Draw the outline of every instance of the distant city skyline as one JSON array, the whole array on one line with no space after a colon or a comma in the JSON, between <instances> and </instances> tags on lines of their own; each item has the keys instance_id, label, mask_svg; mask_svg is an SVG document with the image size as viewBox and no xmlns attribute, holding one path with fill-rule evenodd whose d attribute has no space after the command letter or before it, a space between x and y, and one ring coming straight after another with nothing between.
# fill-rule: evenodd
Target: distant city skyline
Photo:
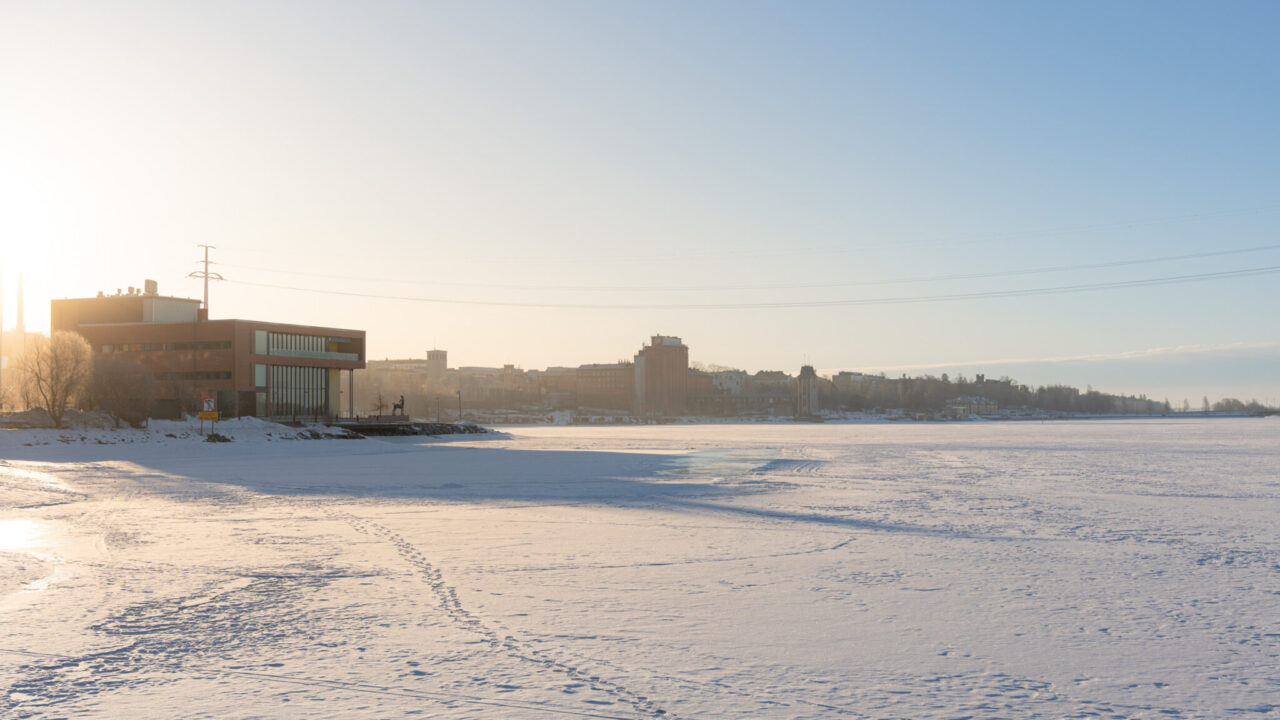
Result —
<instances>
[{"instance_id":1,"label":"distant city skyline","mask_svg":"<svg viewBox=\"0 0 1280 720\"><path fill-rule=\"evenodd\" d=\"M976 373L1196 402L1202 396L1280 401L1280 222L1280 107L1273 47L1280 6L1266 2L1129 4L901 3L404 3L316 8L306 3L137 4L106 2L14 5L0 30L0 80L15 111L0 116L0 272L4 329L13 329L17 272L25 274L27 329L48 330L49 299L84 296L157 279L162 293L200 298L197 243L215 245L211 315L367 329L370 357L419 357L439 346L461 365L544 367L629 358L638 339L664 333L685 338L694 361L794 372L806 361L822 372Z\"/></svg>"}]
</instances>

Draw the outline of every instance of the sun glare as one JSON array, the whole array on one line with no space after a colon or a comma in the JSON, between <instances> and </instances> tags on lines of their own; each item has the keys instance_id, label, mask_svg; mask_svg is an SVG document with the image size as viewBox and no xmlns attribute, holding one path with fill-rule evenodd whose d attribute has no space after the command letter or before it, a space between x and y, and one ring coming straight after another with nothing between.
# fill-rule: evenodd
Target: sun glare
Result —
<instances>
[{"instance_id":1,"label":"sun glare","mask_svg":"<svg viewBox=\"0 0 1280 720\"><path fill-rule=\"evenodd\" d=\"M27 549L36 545L43 534L43 529L37 521L25 518L8 520L0 520L0 551L15 551Z\"/></svg>"}]
</instances>

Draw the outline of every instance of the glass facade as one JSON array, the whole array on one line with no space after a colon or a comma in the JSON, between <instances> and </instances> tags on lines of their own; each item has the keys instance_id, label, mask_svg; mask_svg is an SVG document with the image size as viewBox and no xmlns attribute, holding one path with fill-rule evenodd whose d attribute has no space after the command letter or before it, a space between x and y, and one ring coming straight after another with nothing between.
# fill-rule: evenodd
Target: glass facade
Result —
<instances>
[{"instance_id":1,"label":"glass facade","mask_svg":"<svg viewBox=\"0 0 1280 720\"><path fill-rule=\"evenodd\" d=\"M340 338L332 339L326 336L270 332L267 341L267 354L274 356L319 359L358 360L358 354L331 350L331 345L347 340Z\"/></svg>"},{"instance_id":2,"label":"glass facade","mask_svg":"<svg viewBox=\"0 0 1280 720\"><path fill-rule=\"evenodd\" d=\"M270 380L268 392L268 402L271 417L324 417L329 415L329 370L322 368L283 366L270 366Z\"/></svg>"},{"instance_id":3,"label":"glass facade","mask_svg":"<svg viewBox=\"0 0 1280 720\"><path fill-rule=\"evenodd\" d=\"M306 335L290 333L281 333L271 332L270 336L269 351L273 354L278 350L308 352L328 352L328 338L324 336Z\"/></svg>"}]
</instances>

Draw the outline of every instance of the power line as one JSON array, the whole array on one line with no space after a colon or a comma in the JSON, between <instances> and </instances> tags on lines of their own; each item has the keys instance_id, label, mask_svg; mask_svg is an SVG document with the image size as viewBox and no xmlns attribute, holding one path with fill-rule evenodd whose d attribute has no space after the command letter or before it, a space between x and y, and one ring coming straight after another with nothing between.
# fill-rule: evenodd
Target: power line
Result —
<instances>
[{"instance_id":1,"label":"power line","mask_svg":"<svg viewBox=\"0 0 1280 720\"><path fill-rule=\"evenodd\" d=\"M1270 251L1280 249L1280 243L1262 246L1138 259L1069 265L1048 266L1028 269L940 275L893 279L812 283L795 283L679 286L635 285L545 285L474 283L447 281L402 280L393 278L377 278L270 268L247 265L221 263L226 267L282 274L342 280L427 286L449 286L497 289L605 292L631 291L648 292L805 289L875 286L1003 277L1119 267Z\"/></svg>"},{"instance_id":2,"label":"power line","mask_svg":"<svg viewBox=\"0 0 1280 720\"><path fill-rule=\"evenodd\" d=\"M1280 265L1235 270L1125 281L971 293L930 295L901 297L779 302L688 304L626 304L523 302L420 297L357 292L281 285L232 280L227 282L248 286L340 296L425 303L480 306L567 309L648 310L716 310L829 307L906 304L1073 293L1249 277L1280 272Z\"/></svg>"},{"instance_id":3,"label":"power line","mask_svg":"<svg viewBox=\"0 0 1280 720\"><path fill-rule=\"evenodd\" d=\"M1037 230L996 233L975 237L937 238L917 241L847 244L836 247L802 247L786 246L781 249L747 253L735 251L733 256L742 258L794 256L800 254L844 254L882 248L929 247L943 245L952 247L1005 241L1070 236L1104 231L1163 225L1209 218L1229 217L1270 212L1280 209L1280 204L1274 203L1247 208L1186 213L1172 216L1081 225L1067 225ZM695 257L721 257L722 251L709 250L645 255L606 255L582 253L570 258L557 258L556 263L607 261L631 262L680 260ZM524 263L544 259L544 256L519 256L505 255L498 258L475 258L470 261L488 263ZM238 248L244 252L283 255L258 248Z\"/></svg>"}]
</instances>

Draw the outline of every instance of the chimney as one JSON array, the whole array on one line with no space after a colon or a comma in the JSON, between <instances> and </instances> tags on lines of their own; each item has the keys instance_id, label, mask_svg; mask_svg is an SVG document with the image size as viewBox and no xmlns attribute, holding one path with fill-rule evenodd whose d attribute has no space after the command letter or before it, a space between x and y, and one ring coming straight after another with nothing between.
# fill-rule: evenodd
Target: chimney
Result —
<instances>
[{"instance_id":1,"label":"chimney","mask_svg":"<svg viewBox=\"0 0 1280 720\"><path fill-rule=\"evenodd\" d=\"M23 294L23 275L19 272L18 279L16 314L16 329L20 336L25 332L24 327Z\"/></svg>"}]
</instances>

